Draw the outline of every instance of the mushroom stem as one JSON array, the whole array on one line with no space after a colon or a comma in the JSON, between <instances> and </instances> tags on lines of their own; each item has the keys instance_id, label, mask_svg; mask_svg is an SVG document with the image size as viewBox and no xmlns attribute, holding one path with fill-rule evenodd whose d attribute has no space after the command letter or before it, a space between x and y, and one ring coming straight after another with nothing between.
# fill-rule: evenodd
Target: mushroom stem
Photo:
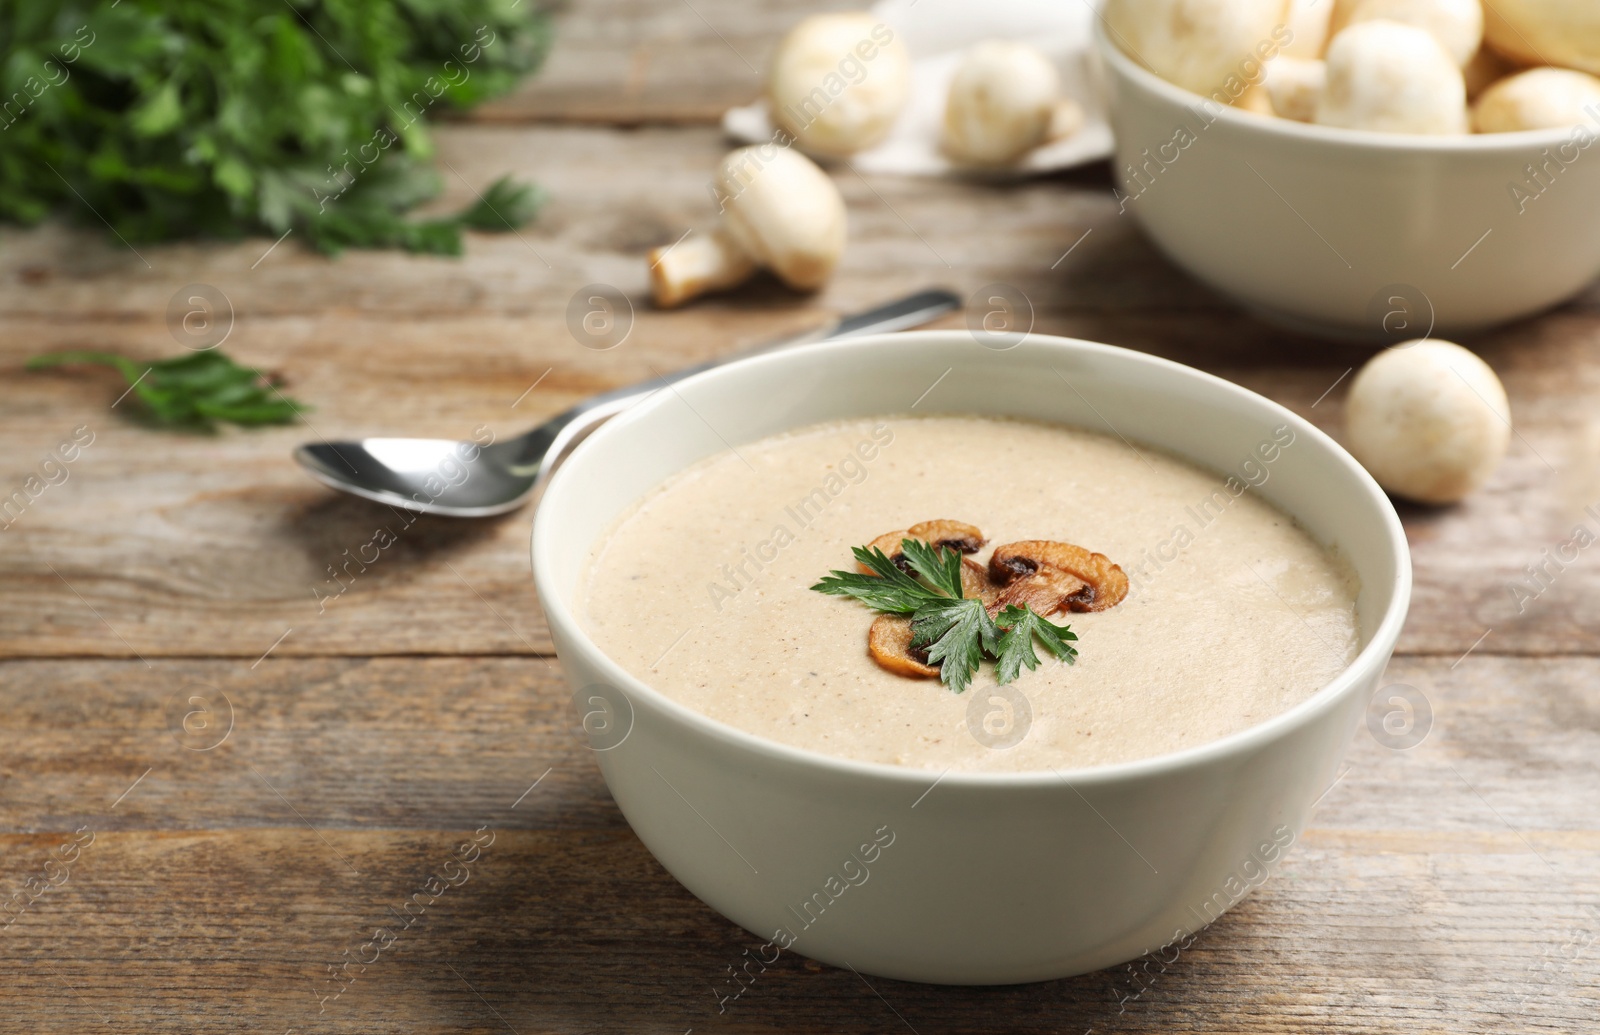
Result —
<instances>
[{"instance_id":1,"label":"mushroom stem","mask_svg":"<svg viewBox=\"0 0 1600 1035\"><path fill-rule=\"evenodd\" d=\"M1327 84L1327 70L1324 62L1283 56L1272 63L1266 74L1265 85L1274 113L1280 117L1309 123L1314 120L1317 107Z\"/></svg>"},{"instance_id":2,"label":"mushroom stem","mask_svg":"<svg viewBox=\"0 0 1600 1035\"><path fill-rule=\"evenodd\" d=\"M702 294L736 286L752 276L757 267L750 255L721 228L702 234L692 234L671 246L652 249L649 254L652 293L657 304L666 308L676 307Z\"/></svg>"}]
</instances>

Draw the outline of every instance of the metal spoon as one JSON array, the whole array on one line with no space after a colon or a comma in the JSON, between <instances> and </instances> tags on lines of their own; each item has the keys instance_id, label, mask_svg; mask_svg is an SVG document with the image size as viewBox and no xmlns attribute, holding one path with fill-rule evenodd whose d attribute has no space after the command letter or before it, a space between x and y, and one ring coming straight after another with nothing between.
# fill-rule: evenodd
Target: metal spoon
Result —
<instances>
[{"instance_id":1,"label":"metal spoon","mask_svg":"<svg viewBox=\"0 0 1600 1035\"><path fill-rule=\"evenodd\" d=\"M574 445L600 424L660 388L743 356L808 342L887 332L919 326L962 306L960 298L947 290L927 290L842 318L824 327L778 340L592 397L557 415L519 437L480 448L476 443L438 439L382 438L304 444L295 449L294 458L316 479L335 489L410 511L456 517L483 517L507 512L522 505Z\"/></svg>"}]
</instances>

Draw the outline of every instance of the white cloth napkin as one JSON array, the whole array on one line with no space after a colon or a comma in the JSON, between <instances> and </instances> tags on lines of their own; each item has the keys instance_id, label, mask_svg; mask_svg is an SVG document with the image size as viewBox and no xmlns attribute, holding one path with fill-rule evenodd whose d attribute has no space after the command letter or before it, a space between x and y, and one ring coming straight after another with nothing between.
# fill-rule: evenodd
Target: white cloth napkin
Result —
<instances>
[{"instance_id":1,"label":"white cloth napkin","mask_svg":"<svg viewBox=\"0 0 1600 1035\"><path fill-rule=\"evenodd\" d=\"M907 104L883 143L850 157L851 165L863 172L927 176L963 175L1014 178L1074 167L1108 157L1114 149L1091 31L1094 12L1088 0L881 0L870 11L897 34L912 58L912 90ZM966 47L986 39L1011 39L1031 44L1056 63L1065 95L1083 105L1085 124L1073 135L1035 149L1016 165L1002 170L977 170L952 163L940 150L944 106L949 85ZM729 136L747 144L769 140L775 130L764 99L725 112L722 127Z\"/></svg>"}]
</instances>

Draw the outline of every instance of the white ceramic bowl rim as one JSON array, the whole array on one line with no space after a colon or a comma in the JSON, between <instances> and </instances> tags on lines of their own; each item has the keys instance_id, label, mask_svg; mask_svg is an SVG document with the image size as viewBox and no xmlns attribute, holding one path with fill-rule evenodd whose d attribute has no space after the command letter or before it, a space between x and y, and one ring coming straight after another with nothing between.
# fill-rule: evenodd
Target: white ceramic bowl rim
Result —
<instances>
[{"instance_id":1,"label":"white ceramic bowl rim","mask_svg":"<svg viewBox=\"0 0 1600 1035\"><path fill-rule=\"evenodd\" d=\"M1222 105L1221 110L1208 112L1231 127L1268 137L1277 136L1356 148L1409 152L1491 154L1498 152L1523 154L1530 148L1558 146L1570 138L1573 126L1502 133L1438 135L1384 133L1318 125L1285 118L1264 116ZM1127 53L1110 38L1103 17L1096 17L1094 31L1100 54L1125 78L1177 105L1192 108L1208 98L1161 78ZM1600 136L1600 124L1589 129Z\"/></svg>"},{"instance_id":2,"label":"white ceramic bowl rim","mask_svg":"<svg viewBox=\"0 0 1600 1035\"><path fill-rule=\"evenodd\" d=\"M1127 762L1073 769L1011 772L946 772L938 781L955 787L1024 788L1103 783L1168 775L1236 753L1244 753L1313 718L1359 681L1366 670L1378 668L1398 637L1409 603L1412 576L1406 536L1391 503L1372 477L1328 435L1287 408L1241 386L1183 364L1133 350L1076 339L1029 334L1026 341L1119 357L1122 361L1171 369L1200 381L1211 390L1266 406L1299 435L1307 436L1353 475L1364 490L1363 503L1377 512L1388 527L1391 562L1398 575L1386 609L1363 650L1338 676L1300 703L1259 724L1191 748ZM535 516L531 545L533 573L549 624L586 648L607 682L633 700L642 699L700 733L732 745L847 776L891 780L921 786L929 781L931 770L850 759L786 745L720 722L677 702L624 669L597 646L571 612L566 591L548 582L556 547ZM697 384L732 376L756 366L793 361L795 355L809 355L824 363L828 354L882 341L953 333L934 331L870 336L809 344L740 360L700 373L678 384L678 391L692 391ZM625 435L630 427L667 402L672 394L661 392L607 422L574 450L574 456L590 447L590 442ZM545 490L539 510L575 490L571 463L560 466Z\"/></svg>"}]
</instances>

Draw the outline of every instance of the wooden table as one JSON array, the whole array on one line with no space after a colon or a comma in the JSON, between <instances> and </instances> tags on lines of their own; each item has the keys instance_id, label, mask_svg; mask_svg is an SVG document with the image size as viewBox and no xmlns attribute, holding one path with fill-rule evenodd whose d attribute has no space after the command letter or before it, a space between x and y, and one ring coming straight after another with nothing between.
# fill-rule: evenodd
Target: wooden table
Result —
<instances>
[{"instance_id":1,"label":"wooden table","mask_svg":"<svg viewBox=\"0 0 1600 1035\"><path fill-rule=\"evenodd\" d=\"M473 236L463 260L359 252L328 262L287 239L132 248L57 226L5 234L0 244L0 489L9 495L77 428L94 441L0 536L0 897L31 903L0 934L0 1031L649 1031L1438 1032L1595 1030L1600 995L1600 559L1584 553L1520 610L1511 589L1600 502L1600 294L1471 342L1505 378L1520 431L1488 489L1454 509L1403 511L1417 565L1417 600L1387 681L1416 688L1432 713L1420 745L1390 749L1363 731L1312 823L1274 878L1212 927L1172 967L1113 970L1031 987L962 990L874 980L788 956L721 1015L712 988L752 940L668 877L622 821L573 726L526 564L529 513L476 522L416 520L319 488L289 461L296 442L382 431L463 438L481 423L506 436L588 394L926 285L1013 284L1034 302L1038 330L1108 341L1192 362L1276 398L1338 435L1345 375L1363 354L1295 337L1246 317L1165 264L1112 202L1104 166L1010 188L837 174L853 220L845 266L821 295L800 299L770 282L674 314L648 309L642 252L710 218L706 176L724 146L713 123L722 107L751 97L767 51L793 15L763 3L594 0L563 15L556 53L542 78L439 134L452 205L506 170L540 181L555 200L522 235ZM22 373L28 355L71 346L170 356L167 300L191 282L221 289L237 314L226 348L245 362L281 371L313 410L300 427L188 437L140 429L111 407L121 388L105 375ZM641 303L626 345L603 353L579 347L565 325L568 298L589 283L611 284ZM368 939L474 835L484 843L465 883L439 894L395 943L375 951ZM329 571L383 527L399 540L330 601Z\"/></svg>"}]
</instances>

